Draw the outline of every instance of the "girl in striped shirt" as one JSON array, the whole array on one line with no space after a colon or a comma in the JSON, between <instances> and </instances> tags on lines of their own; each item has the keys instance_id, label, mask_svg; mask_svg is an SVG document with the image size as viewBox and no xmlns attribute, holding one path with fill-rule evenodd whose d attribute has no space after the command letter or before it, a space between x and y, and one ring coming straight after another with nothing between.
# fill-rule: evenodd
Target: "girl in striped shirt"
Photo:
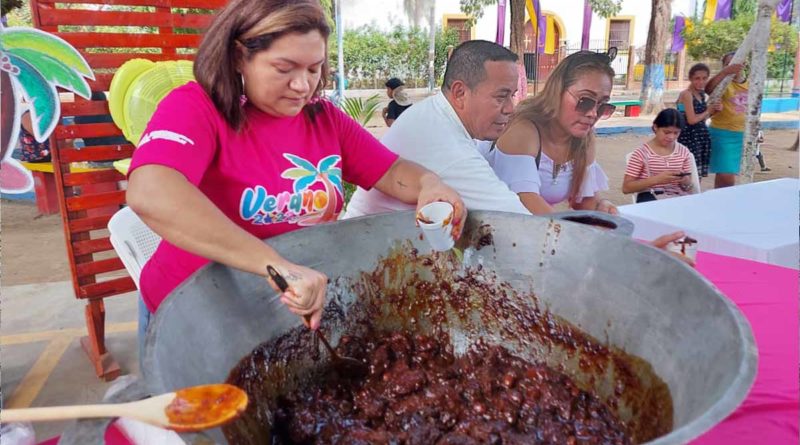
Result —
<instances>
[{"instance_id":1,"label":"girl in striped shirt","mask_svg":"<svg viewBox=\"0 0 800 445\"><path fill-rule=\"evenodd\" d=\"M680 196L692 193L691 165L689 150L677 141L684 124L683 116L676 109L664 109L658 114L653 123L654 137L635 150L631 155L626 168L622 189L624 193L638 193L636 202L645 202L663 198Z\"/></svg>"}]
</instances>

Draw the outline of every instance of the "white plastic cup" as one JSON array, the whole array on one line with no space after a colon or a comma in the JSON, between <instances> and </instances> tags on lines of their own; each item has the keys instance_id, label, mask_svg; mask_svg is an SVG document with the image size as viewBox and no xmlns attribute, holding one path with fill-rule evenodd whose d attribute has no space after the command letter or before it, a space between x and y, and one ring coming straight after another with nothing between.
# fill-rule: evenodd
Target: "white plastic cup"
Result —
<instances>
[{"instance_id":1,"label":"white plastic cup","mask_svg":"<svg viewBox=\"0 0 800 445\"><path fill-rule=\"evenodd\" d=\"M689 258L693 261L696 261L697 251L699 242L695 242L690 244L681 242L684 240L679 240L674 242L670 242L667 246L667 250L675 253Z\"/></svg>"},{"instance_id":2,"label":"white plastic cup","mask_svg":"<svg viewBox=\"0 0 800 445\"><path fill-rule=\"evenodd\" d=\"M454 208L450 203L444 202L435 202L427 205L418 211L417 216L417 221L421 229L426 240L430 244L434 251L447 251L454 247L455 241L451 235L453 224L454 212Z\"/></svg>"}]
</instances>

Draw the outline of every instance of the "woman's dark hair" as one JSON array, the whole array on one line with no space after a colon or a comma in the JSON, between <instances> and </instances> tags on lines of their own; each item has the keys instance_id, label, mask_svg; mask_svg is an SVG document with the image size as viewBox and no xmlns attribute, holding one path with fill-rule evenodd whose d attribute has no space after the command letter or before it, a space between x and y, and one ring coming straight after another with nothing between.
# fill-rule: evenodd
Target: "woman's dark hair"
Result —
<instances>
[{"instance_id":1,"label":"woman's dark hair","mask_svg":"<svg viewBox=\"0 0 800 445\"><path fill-rule=\"evenodd\" d=\"M672 127L676 127L680 129L684 129L685 122L682 114L677 109L671 108L666 108L658 114L653 122L654 127L659 128Z\"/></svg>"},{"instance_id":2,"label":"woman's dark hair","mask_svg":"<svg viewBox=\"0 0 800 445\"><path fill-rule=\"evenodd\" d=\"M702 63L697 63L692 66L689 71L688 76L690 78L696 73L700 71L705 71L709 76L710 74L710 70L708 66L706 64Z\"/></svg>"},{"instance_id":3,"label":"woman's dark hair","mask_svg":"<svg viewBox=\"0 0 800 445\"><path fill-rule=\"evenodd\" d=\"M296 33L303 34L318 30L326 42L331 31L324 12L317 0L233 0L219 12L206 32L198 51L194 65L195 78L212 100L216 108L231 127L238 130L245 122L245 115L240 99L244 92L242 81L238 68L241 60L249 60L257 53L268 49L275 40L287 34ZM303 110L312 118L321 107L315 99L320 96L326 84L329 70L327 59L321 69L321 76L312 100Z\"/></svg>"}]
</instances>

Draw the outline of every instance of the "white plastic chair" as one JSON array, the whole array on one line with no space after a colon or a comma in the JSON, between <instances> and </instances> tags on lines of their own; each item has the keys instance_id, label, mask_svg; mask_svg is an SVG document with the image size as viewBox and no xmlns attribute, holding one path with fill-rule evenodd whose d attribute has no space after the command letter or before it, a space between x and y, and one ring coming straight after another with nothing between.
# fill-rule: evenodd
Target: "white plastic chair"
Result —
<instances>
[{"instance_id":1,"label":"white plastic chair","mask_svg":"<svg viewBox=\"0 0 800 445\"><path fill-rule=\"evenodd\" d=\"M702 192L700 182L699 175L696 163L695 158L691 152L689 153L690 169L692 184L693 188L692 189L691 194L697 194ZM633 152L630 152L625 155L625 163L626 168L632 156ZM632 203L636 204L637 202L638 192L632 194Z\"/></svg>"},{"instance_id":2,"label":"white plastic chair","mask_svg":"<svg viewBox=\"0 0 800 445\"><path fill-rule=\"evenodd\" d=\"M108 224L110 235L110 241L115 250L138 288L140 275L143 267L153 254L162 239L146 225L129 207L125 207L114 214Z\"/></svg>"}]
</instances>

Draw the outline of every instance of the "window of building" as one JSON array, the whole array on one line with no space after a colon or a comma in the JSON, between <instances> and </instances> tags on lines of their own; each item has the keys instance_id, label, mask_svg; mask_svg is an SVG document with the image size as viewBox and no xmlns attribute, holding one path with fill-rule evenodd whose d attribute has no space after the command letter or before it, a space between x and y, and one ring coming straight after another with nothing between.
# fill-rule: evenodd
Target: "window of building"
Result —
<instances>
[{"instance_id":1,"label":"window of building","mask_svg":"<svg viewBox=\"0 0 800 445\"><path fill-rule=\"evenodd\" d=\"M447 28L452 28L457 30L459 38L459 44L473 39L473 28L468 25L468 17L464 15L457 15L455 16L445 16L444 21L444 26Z\"/></svg>"},{"instance_id":2,"label":"window of building","mask_svg":"<svg viewBox=\"0 0 800 445\"><path fill-rule=\"evenodd\" d=\"M608 47L627 48L631 45L630 41L631 21L630 19L611 19L609 24Z\"/></svg>"}]
</instances>

